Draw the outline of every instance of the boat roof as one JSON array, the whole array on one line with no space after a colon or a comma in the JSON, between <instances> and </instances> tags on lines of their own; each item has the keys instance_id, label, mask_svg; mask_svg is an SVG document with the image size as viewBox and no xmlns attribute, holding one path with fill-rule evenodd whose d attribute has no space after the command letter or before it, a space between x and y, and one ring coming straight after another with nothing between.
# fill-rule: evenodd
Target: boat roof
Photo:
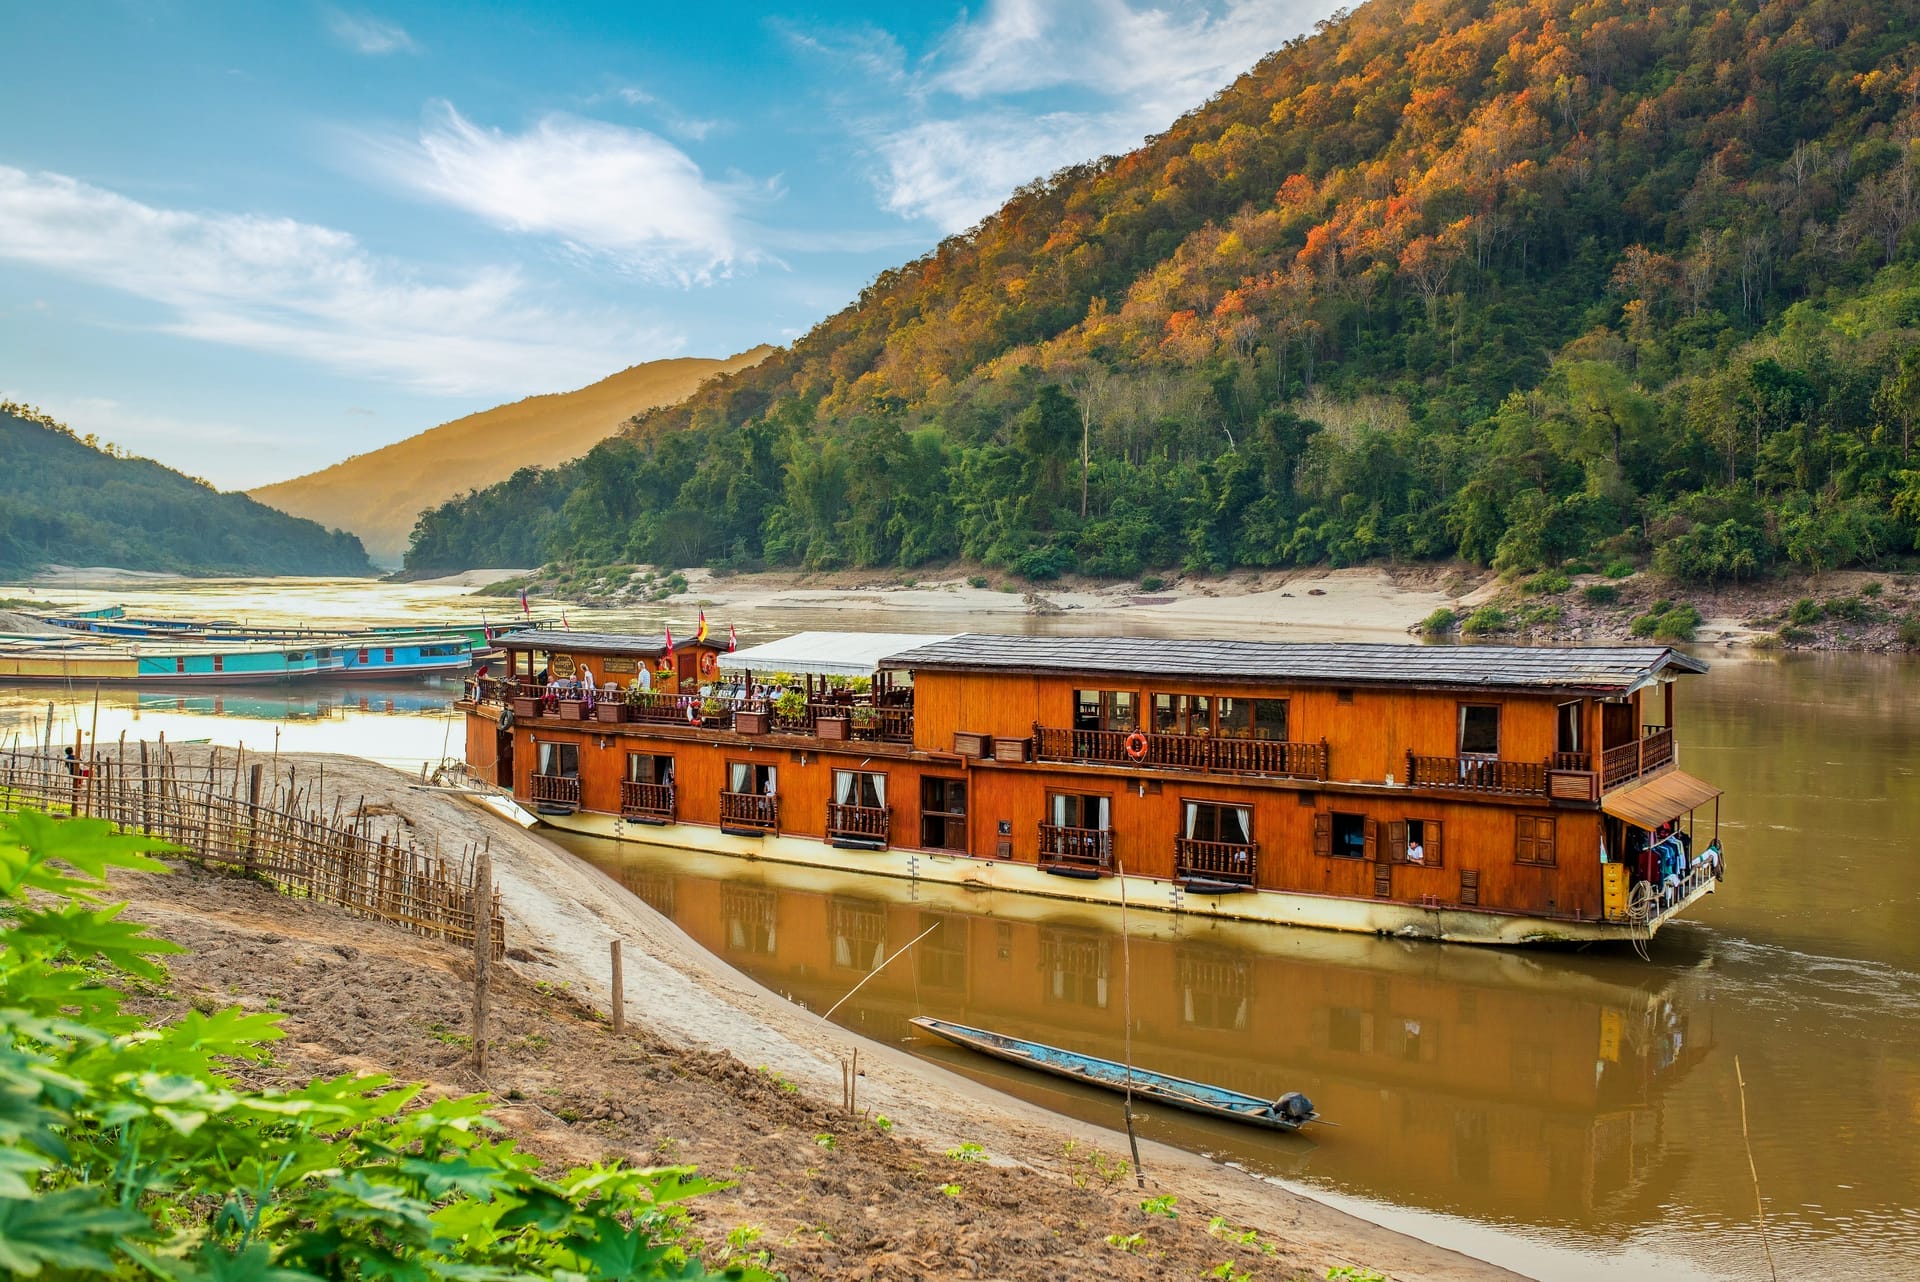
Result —
<instances>
[{"instance_id":1,"label":"boat roof","mask_svg":"<svg viewBox=\"0 0 1920 1282\"><path fill-rule=\"evenodd\" d=\"M493 647L509 650L534 650L569 653L651 656L661 656L668 650L663 635L539 629L523 629L495 636ZM676 639L676 649L700 644L712 648L717 644L712 636L704 643L695 642L691 633L685 637Z\"/></svg>"},{"instance_id":2,"label":"boat roof","mask_svg":"<svg viewBox=\"0 0 1920 1282\"><path fill-rule=\"evenodd\" d=\"M722 668L834 676L871 676L879 669L882 660L901 651L953 639L954 634L879 633L855 633L808 631L720 656Z\"/></svg>"},{"instance_id":3,"label":"boat roof","mask_svg":"<svg viewBox=\"0 0 1920 1282\"><path fill-rule=\"evenodd\" d=\"M1319 685L1587 692L1621 696L1677 673L1705 673L1706 663L1668 647L1585 647L1435 646L1382 643L1299 643L1130 637L1057 637L963 634L886 656L878 667L916 671L1052 673Z\"/></svg>"}]
</instances>

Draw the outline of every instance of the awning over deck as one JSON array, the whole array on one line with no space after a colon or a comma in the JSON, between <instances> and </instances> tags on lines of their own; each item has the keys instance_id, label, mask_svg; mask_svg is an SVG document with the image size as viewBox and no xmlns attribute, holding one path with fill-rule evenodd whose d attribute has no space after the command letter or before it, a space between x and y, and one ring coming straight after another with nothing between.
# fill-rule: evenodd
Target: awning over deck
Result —
<instances>
[{"instance_id":1,"label":"awning over deck","mask_svg":"<svg viewBox=\"0 0 1920 1282\"><path fill-rule=\"evenodd\" d=\"M1602 803L1602 811L1650 831L1722 795L1722 790L1682 771L1674 770L1646 781L1605 794Z\"/></svg>"},{"instance_id":2,"label":"awning over deck","mask_svg":"<svg viewBox=\"0 0 1920 1282\"><path fill-rule=\"evenodd\" d=\"M720 656L722 667L733 670L750 669L757 673L783 672L833 676L873 676L882 658L916 647L951 640L954 634L849 633L810 631Z\"/></svg>"}]
</instances>

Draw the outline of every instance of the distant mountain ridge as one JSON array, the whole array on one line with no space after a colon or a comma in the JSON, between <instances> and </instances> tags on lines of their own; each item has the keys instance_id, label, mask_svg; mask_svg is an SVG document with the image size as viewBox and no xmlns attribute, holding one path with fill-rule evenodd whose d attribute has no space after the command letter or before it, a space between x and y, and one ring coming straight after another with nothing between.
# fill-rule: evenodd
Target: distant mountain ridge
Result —
<instances>
[{"instance_id":1,"label":"distant mountain ridge","mask_svg":"<svg viewBox=\"0 0 1920 1282\"><path fill-rule=\"evenodd\" d=\"M275 510L240 493L224 493L149 459L124 456L109 445L106 450L31 407L0 401L0 570L0 574L23 577L49 564L99 565L184 574L284 575L365 575L372 571L364 548L356 537Z\"/></svg>"},{"instance_id":2,"label":"distant mountain ridge","mask_svg":"<svg viewBox=\"0 0 1920 1282\"><path fill-rule=\"evenodd\" d=\"M726 359L691 357L641 363L575 391L534 396L457 419L310 474L249 490L250 496L279 510L351 531L361 538L374 560L398 565L419 513L469 491L502 482L524 466L554 466L584 454L637 414L683 400L710 378L754 365L774 349L763 345Z\"/></svg>"}]
</instances>

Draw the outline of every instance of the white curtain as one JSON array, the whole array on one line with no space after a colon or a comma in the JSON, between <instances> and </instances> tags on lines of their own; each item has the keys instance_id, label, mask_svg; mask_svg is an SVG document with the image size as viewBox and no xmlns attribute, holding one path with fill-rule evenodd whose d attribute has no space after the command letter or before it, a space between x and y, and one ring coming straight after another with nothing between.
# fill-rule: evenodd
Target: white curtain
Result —
<instances>
[{"instance_id":1,"label":"white curtain","mask_svg":"<svg viewBox=\"0 0 1920 1282\"><path fill-rule=\"evenodd\" d=\"M752 791L752 767L745 763L729 763L729 791L736 793L744 793Z\"/></svg>"},{"instance_id":2,"label":"white curtain","mask_svg":"<svg viewBox=\"0 0 1920 1282\"><path fill-rule=\"evenodd\" d=\"M1196 829L1199 810L1199 804L1192 802L1186 802L1185 809L1184 836L1190 840L1194 838Z\"/></svg>"},{"instance_id":3,"label":"white curtain","mask_svg":"<svg viewBox=\"0 0 1920 1282\"><path fill-rule=\"evenodd\" d=\"M878 774L869 775L875 798L875 806L883 808L886 804L886 776Z\"/></svg>"},{"instance_id":4,"label":"white curtain","mask_svg":"<svg viewBox=\"0 0 1920 1282\"><path fill-rule=\"evenodd\" d=\"M1054 826L1067 826L1068 806L1068 797L1059 793L1052 798L1052 822Z\"/></svg>"},{"instance_id":5,"label":"white curtain","mask_svg":"<svg viewBox=\"0 0 1920 1282\"><path fill-rule=\"evenodd\" d=\"M853 803L856 774L850 771L834 771L834 790L835 800L838 804L847 805Z\"/></svg>"},{"instance_id":6,"label":"white curtain","mask_svg":"<svg viewBox=\"0 0 1920 1282\"><path fill-rule=\"evenodd\" d=\"M1091 826L1098 828L1105 828L1110 826L1109 819L1109 800L1103 797L1097 799L1094 809L1095 819Z\"/></svg>"},{"instance_id":7,"label":"white curtain","mask_svg":"<svg viewBox=\"0 0 1920 1282\"><path fill-rule=\"evenodd\" d=\"M1250 843L1250 808L1234 807L1226 810L1223 816L1223 830L1220 840L1241 844Z\"/></svg>"}]
</instances>

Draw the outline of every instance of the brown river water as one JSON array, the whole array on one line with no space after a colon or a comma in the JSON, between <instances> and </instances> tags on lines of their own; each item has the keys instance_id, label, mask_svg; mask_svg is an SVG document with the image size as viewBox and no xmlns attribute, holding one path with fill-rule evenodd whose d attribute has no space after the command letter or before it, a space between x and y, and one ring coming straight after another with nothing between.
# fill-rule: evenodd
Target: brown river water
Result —
<instances>
[{"instance_id":1,"label":"brown river water","mask_svg":"<svg viewBox=\"0 0 1920 1282\"><path fill-rule=\"evenodd\" d=\"M1675 725L1685 768L1721 785L1728 882L1641 959L1626 951L1514 952L1177 920L1033 900L853 876L837 877L644 846L568 838L561 842L665 914L728 964L817 1011L836 1003L883 958L932 926L936 931L842 1005L836 1020L1049 1107L1118 1126L1116 1101L911 1037L910 1016L935 1015L1268 1095L1302 1089L1337 1126L1278 1137L1155 1110L1143 1119L1144 1134L1234 1163L1323 1199L1542 1278L1766 1278L1768 1269L1755 1223L1756 1170L1780 1277L1877 1279L1920 1277L1920 662L1876 655L1739 657L1715 650L1712 673L1680 684ZM348 689L306 686L219 695L104 693L97 714L102 745L126 732L297 750L355 752L410 769L463 750L446 683L387 682ZM239 582L46 595L176 614L243 614L266 621L472 617L481 607L455 590L423 586ZM786 608L725 614L747 644L805 628L1153 633L1151 617L930 615ZM95 717L92 692L0 687L0 739L39 737L52 702L57 744ZM574 627L659 626L659 611L572 612ZM1753 1168L1742 1140L1742 1076Z\"/></svg>"}]
</instances>

